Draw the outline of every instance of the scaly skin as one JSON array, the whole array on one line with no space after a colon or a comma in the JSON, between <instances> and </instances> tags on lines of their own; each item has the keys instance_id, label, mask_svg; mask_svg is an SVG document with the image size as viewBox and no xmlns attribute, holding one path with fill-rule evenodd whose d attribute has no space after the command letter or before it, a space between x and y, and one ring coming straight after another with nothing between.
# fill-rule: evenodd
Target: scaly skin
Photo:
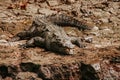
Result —
<instances>
[{"instance_id":1,"label":"scaly skin","mask_svg":"<svg viewBox=\"0 0 120 80\"><path fill-rule=\"evenodd\" d=\"M90 29L85 25L84 25L79 21L75 19L70 16L68 16L64 14L55 14L57 15L53 15L44 17L36 17L31 26L29 30L18 33L15 37L12 38L12 41L20 40L24 39L28 39L28 41L22 46L26 47L30 47L39 46L44 48L50 51L57 52L63 54L74 54L74 49L75 45L73 44L75 44L80 47L84 47L83 46L81 42L81 39L79 38L73 37L69 37L62 28L61 26L65 26L66 25L76 27L79 29L85 30L86 29Z\"/></svg>"}]
</instances>

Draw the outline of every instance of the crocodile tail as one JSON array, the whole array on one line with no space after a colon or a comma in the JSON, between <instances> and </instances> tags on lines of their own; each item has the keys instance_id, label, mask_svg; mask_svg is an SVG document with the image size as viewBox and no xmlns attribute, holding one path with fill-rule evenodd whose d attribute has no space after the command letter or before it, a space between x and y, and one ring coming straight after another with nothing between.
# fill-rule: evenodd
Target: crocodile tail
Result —
<instances>
[{"instance_id":1,"label":"crocodile tail","mask_svg":"<svg viewBox=\"0 0 120 80\"><path fill-rule=\"evenodd\" d=\"M59 14L57 15L52 15L50 18L51 21L55 24L62 26L69 26L76 27L80 30L90 30L90 27L89 27L82 22L78 20L71 16L65 15L67 14Z\"/></svg>"}]
</instances>

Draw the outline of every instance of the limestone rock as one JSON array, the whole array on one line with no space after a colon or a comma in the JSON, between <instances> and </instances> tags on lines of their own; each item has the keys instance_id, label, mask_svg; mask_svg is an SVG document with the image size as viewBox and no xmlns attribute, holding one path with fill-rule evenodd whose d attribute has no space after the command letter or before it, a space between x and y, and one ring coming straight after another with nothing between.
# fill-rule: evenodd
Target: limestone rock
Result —
<instances>
[{"instance_id":1,"label":"limestone rock","mask_svg":"<svg viewBox=\"0 0 120 80\"><path fill-rule=\"evenodd\" d=\"M57 0L47 0L48 5L51 6L55 6L59 5L59 1Z\"/></svg>"}]
</instances>

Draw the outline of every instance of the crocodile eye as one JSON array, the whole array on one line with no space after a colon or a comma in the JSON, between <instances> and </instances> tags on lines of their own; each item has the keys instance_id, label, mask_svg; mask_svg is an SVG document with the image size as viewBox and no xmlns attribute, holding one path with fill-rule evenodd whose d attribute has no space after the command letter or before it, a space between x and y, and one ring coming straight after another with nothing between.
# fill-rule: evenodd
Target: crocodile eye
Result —
<instances>
[{"instance_id":1,"label":"crocodile eye","mask_svg":"<svg viewBox=\"0 0 120 80\"><path fill-rule=\"evenodd\" d=\"M65 44L62 46L69 48L74 48L76 46L74 45L69 41L65 41L63 44Z\"/></svg>"}]
</instances>

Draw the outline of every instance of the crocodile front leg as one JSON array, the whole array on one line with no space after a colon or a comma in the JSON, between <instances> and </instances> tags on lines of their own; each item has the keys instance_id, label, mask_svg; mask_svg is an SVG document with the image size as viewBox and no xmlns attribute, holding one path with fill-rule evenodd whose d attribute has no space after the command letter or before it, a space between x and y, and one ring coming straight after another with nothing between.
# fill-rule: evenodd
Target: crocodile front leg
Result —
<instances>
[{"instance_id":1,"label":"crocodile front leg","mask_svg":"<svg viewBox=\"0 0 120 80\"><path fill-rule=\"evenodd\" d=\"M45 40L41 37L34 37L32 38L26 42L26 44L21 45L21 47L25 47L25 48L38 46L41 47L46 47L44 46L45 44Z\"/></svg>"}]
</instances>

